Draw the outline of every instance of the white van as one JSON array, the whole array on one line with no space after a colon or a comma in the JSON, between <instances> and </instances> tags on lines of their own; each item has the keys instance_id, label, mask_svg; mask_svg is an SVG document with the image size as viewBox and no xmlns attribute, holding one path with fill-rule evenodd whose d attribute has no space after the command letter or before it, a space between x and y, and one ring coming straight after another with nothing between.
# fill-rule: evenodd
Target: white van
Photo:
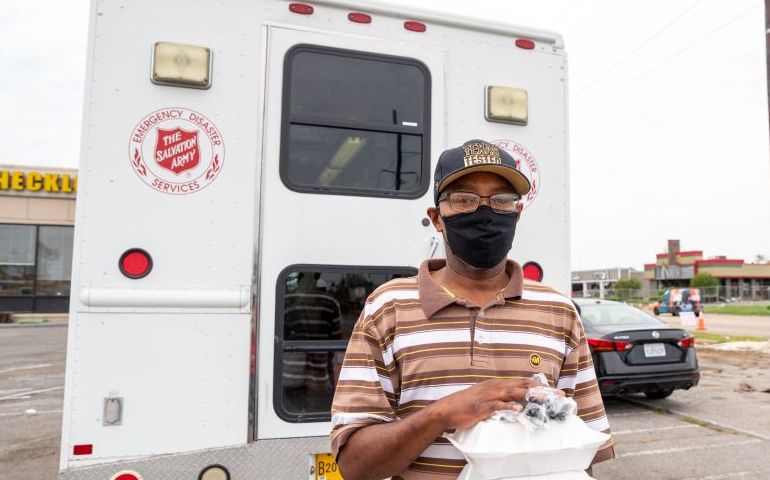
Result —
<instances>
[{"instance_id":1,"label":"white van","mask_svg":"<svg viewBox=\"0 0 770 480\"><path fill-rule=\"evenodd\" d=\"M366 2L327 0L299 3L271 0L228 0L220 2L100 0L92 3L71 301L61 455L61 479L339 479L329 455L330 402L347 340L367 295L383 281L414 273L422 259L444 253L425 212L432 203L431 175L439 152L473 138L488 140L511 152L533 185L512 251L530 275L565 291L570 286L565 55L559 35L488 20L474 20Z\"/></svg>"}]
</instances>

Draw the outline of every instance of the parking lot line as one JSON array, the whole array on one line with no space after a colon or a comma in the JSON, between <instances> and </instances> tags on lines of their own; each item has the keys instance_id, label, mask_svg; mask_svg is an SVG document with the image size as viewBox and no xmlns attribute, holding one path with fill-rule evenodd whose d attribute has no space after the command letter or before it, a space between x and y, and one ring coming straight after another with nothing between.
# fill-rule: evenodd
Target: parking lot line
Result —
<instances>
[{"instance_id":1,"label":"parking lot line","mask_svg":"<svg viewBox=\"0 0 770 480\"><path fill-rule=\"evenodd\" d=\"M689 477L682 480L723 480L735 478L747 477L756 478L760 478L759 475L770 473L770 470L759 470L755 471L743 471L721 474L698 477Z\"/></svg>"},{"instance_id":2,"label":"parking lot line","mask_svg":"<svg viewBox=\"0 0 770 480\"><path fill-rule=\"evenodd\" d=\"M17 371L35 369L49 367L53 365L51 364L35 364L37 365L32 365L16 367L0 370L0 374Z\"/></svg>"},{"instance_id":3,"label":"parking lot line","mask_svg":"<svg viewBox=\"0 0 770 480\"><path fill-rule=\"evenodd\" d=\"M658 449L644 450L622 453L616 456L619 457L617 458L650 455L662 455L711 448L721 448L759 443L764 440L754 438L752 439L735 441L731 442L723 442L701 445L697 445L685 447L678 447L663 449Z\"/></svg>"},{"instance_id":4,"label":"parking lot line","mask_svg":"<svg viewBox=\"0 0 770 480\"><path fill-rule=\"evenodd\" d=\"M674 415L686 419L694 419L701 423L701 426L708 427L714 427L721 430L725 430L743 434L749 436L763 440L770 441L770 435L764 434L750 430L742 429L726 425L706 418L694 417L688 413L649 403L641 400L625 397L623 400L629 403L660 412Z\"/></svg>"},{"instance_id":5,"label":"parking lot line","mask_svg":"<svg viewBox=\"0 0 770 480\"><path fill-rule=\"evenodd\" d=\"M614 431L613 430L612 435L636 434L639 433L647 433L663 431L677 429L692 428L696 428L700 425L692 424L683 424L685 425L661 426L663 427L645 428Z\"/></svg>"},{"instance_id":6,"label":"parking lot line","mask_svg":"<svg viewBox=\"0 0 770 480\"><path fill-rule=\"evenodd\" d=\"M52 391L61 390L65 387L63 386L54 387L36 390L25 391L0 397L0 401L5 400L15 400L27 398L31 395L39 393L43 393Z\"/></svg>"},{"instance_id":7,"label":"parking lot line","mask_svg":"<svg viewBox=\"0 0 770 480\"><path fill-rule=\"evenodd\" d=\"M650 411L645 409L643 410L632 411L617 413L607 413L610 419L618 417L634 417L642 415L652 415L657 413L652 411Z\"/></svg>"},{"instance_id":8,"label":"parking lot line","mask_svg":"<svg viewBox=\"0 0 770 480\"><path fill-rule=\"evenodd\" d=\"M62 413L62 410L49 410L47 411L37 411L32 414L27 414L26 412L0 413L0 417L25 416L27 415L32 416L48 414L55 414Z\"/></svg>"}]
</instances>

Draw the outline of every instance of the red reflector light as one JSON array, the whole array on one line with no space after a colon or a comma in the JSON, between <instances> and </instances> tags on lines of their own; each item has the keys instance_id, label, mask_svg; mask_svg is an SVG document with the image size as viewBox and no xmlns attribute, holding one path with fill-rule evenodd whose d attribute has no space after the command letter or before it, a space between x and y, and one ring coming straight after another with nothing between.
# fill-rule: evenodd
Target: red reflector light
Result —
<instances>
[{"instance_id":1,"label":"red reflector light","mask_svg":"<svg viewBox=\"0 0 770 480\"><path fill-rule=\"evenodd\" d=\"M93 445L91 444L82 444L80 445L74 445L73 450L73 454L76 455L91 455L93 452Z\"/></svg>"},{"instance_id":2,"label":"red reflector light","mask_svg":"<svg viewBox=\"0 0 770 480\"><path fill-rule=\"evenodd\" d=\"M128 250L122 254L119 260L119 268L122 274L127 277L133 279L137 279L142 278L148 275L152 269L153 265L152 258L144 249L134 248Z\"/></svg>"},{"instance_id":3,"label":"red reflector light","mask_svg":"<svg viewBox=\"0 0 770 480\"><path fill-rule=\"evenodd\" d=\"M525 49L534 49L535 45L535 42L531 40L527 39L516 39L515 41L515 45L520 48Z\"/></svg>"},{"instance_id":4,"label":"red reflector light","mask_svg":"<svg viewBox=\"0 0 770 480\"><path fill-rule=\"evenodd\" d=\"M362 13L354 12L348 14L348 19L353 22L360 23L364 23L366 24L371 23L372 19L370 15Z\"/></svg>"},{"instance_id":5,"label":"red reflector light","mask_svg":"<svg viewBox=\"0 0 770 480\"><path fill-rule=\"evenodd\" d=\"M406 21L404 24L404 28L410 31L419 32L425 32L427 27L426 26L426 25L420 22L412 21Z\"/></svg>"},{"instance_id":6,"label":"red reflector light","mask_svg":"<svg viewBox=\"0 0 770 480\"><path fill-rule=\"evenodd\" d=\"M310 15L314 13L314 8L310 5L299 3L289 3L289 10L294 13L306 15Z\"/></svg>"},{"instance_id":7,"label":"red reflector light","mask_svg":"<svg viewBox=\"0 0 770 480\"><path fill-rule=\"evenodd\" d=\"M679 347L684 348L693 348L695 344L695 337L690 337L682 338L678 343Z\"/></svg>"},{"instance_id":8,"label":"red reflector light","mask_svg":"<svg viewBox=\"0 0 770 480\"><path fill-rule=\"evenodd\" d=\"M538 282L542 281L543 277L543 270L541 266L535 262L531 261L524 264L522 268L524 278Z\"/></svg>"}]
</instances>

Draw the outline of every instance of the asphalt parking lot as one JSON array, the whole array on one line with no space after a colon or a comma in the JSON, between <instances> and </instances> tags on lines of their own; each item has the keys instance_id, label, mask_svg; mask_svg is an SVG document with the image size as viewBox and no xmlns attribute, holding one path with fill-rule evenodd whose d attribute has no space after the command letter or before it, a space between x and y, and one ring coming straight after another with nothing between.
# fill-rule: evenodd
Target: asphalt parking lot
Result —
<instances>
[{"instance_id":1,"label":"asphalt parking lot","mask_svg":"<svg viewBox=\"0 0 770 480\"><path fill-rule=\"evenodd\" d=\"M770 356L760 352L724 351L700 348L699 354L702 377L700 386L688 391L678 391L666 400L651 401L642 396L605 400L616 443L617 460L595 466L593 475L598 479L691 479L712 480L742 478L770 480ZM57 475L67 326L37 326L0 327L0 478L4 480L36 480L55 479Z\"/></svg>"}]
</instances>

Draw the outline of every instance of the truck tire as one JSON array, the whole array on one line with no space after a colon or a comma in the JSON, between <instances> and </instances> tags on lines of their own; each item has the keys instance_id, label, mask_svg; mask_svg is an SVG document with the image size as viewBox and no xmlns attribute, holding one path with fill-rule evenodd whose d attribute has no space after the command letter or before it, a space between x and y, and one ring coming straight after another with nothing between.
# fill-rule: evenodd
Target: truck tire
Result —
<instances>
[{"instance_id":1,"label":"truck tire","mask_svg":"<svg viewBox=\"0 0 770 480\"><path fill-rule=\"evenodd\" d=\"M657 316L660 315L660 312L658 307L656 305L653 309L654 316L655 315Z\"/></svg>"}]
</instances>

